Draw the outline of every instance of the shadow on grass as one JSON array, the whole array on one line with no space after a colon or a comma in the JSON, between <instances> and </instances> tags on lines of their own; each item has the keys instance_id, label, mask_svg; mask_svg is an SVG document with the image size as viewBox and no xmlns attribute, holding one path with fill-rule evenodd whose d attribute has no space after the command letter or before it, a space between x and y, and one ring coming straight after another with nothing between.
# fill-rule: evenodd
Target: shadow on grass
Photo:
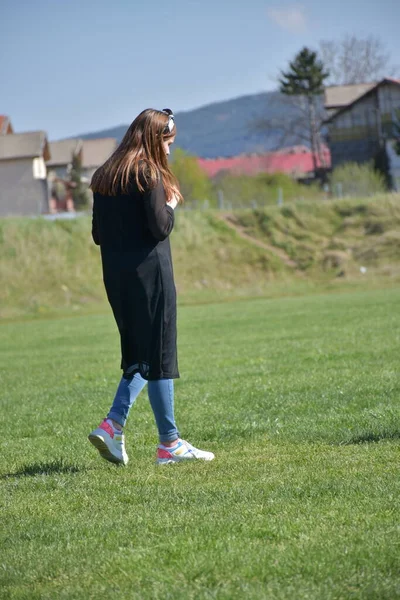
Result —
<instances>
[{"instance_id":1,"label":"shadow on grass","mask_svg":"<svg viewBox=\"0 0 400 600\"><path fill-rule=\"evenodd\" d=\"M368 432L358 435L352 437L347 440L340 442L340 445L356 445L370 443L376 443L383 440L395 440L400 439L400 431L384 431L380 432Z\"/></svg>"},{"instance_id":2,"label":"shadow on grass","mask_svg":"<svg viewBox=\"0 0 400 600\"><path fill-rule=\"evenodd\" d=\"M31 477L39 475L69 474L70 474L79 472L86 469L74 464L68 464L62 460L57 460L49 462L43 462L27 465L15 472L2 475L0 479L14 478L27 477Z\"/></svg>"}]
</instances>

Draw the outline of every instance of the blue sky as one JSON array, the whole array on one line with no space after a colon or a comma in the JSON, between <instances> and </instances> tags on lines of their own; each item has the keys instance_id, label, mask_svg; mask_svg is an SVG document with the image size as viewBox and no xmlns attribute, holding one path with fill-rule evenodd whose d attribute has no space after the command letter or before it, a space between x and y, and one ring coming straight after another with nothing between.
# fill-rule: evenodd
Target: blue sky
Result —
<instances>
[{"instance_id":1,"label":"blue sky","mask_svg":"<svg viewBox=\"0 0 400 600\"><path fill-rule=\"evenodd\" d=\"M15 131L45 130L51 140L128 123L145 107L171 107L174 111L187 110L217 101L273 89L276 76L303 45L316 48L320 39L337 39L347 33L363 37L372 34L380 37L385 43L393 63L400 64L400 0L337 0L333 2L318 0L288 1L240 0L112 0L0 0L1 13L0 32L0 54L2 58L0 93L0 114L10 115Z\"/></svg>"}]
</instances>

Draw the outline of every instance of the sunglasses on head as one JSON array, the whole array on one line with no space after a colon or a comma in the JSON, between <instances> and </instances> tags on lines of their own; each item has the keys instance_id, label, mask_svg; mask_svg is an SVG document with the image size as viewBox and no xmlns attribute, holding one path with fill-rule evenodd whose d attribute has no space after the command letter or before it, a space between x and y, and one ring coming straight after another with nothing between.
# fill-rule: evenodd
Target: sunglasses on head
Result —
<instances>
[{"instance_id":1,"label":"sunglasses on head","mask_svg":"<svg viewBox=\"0 0 400 600\"><path fill-rule=\"evenodd\" d=\"M171 133L173 129L175 124L174 119L174 115L172 110L168 108L166 108L161 111L162 112L167 115L168 115L169 119L167 124L164 129L163 132L165 134Z\"/></svg>"}]
</instances>

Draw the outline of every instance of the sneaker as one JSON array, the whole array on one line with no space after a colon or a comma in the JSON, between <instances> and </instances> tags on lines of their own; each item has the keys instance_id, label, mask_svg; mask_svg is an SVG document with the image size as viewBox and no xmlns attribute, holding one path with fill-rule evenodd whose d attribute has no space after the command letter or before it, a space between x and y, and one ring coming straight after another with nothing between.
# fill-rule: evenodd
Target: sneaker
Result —
<instances>
[{"instance_id":1,"label":"sneaker","mask_svg":"<svg viewBox=\"0 0 400 600\"><path fill-rule=\"evenodd\" d=\"M95 447L99 452L102 458L116 464L121 464L126 465L128 462L128 457L125 448L125 442L123 433L115 430L107 420L103 420L103 422L93 431L89 434L88 439Z\"/></svg>"},{"instance_id":2,"label":"sneaker","mask_svg":"<svg viewBox=\"0 0 400 600\"><path fill-rule=\"evenodd\" d=\"M196 448L186 441L179 439L177 445L171 448L167 448L160 443L157 449L157 455L156 464L167 464L190 460L197 459L208 461L215 459L214 453L201 450Z\"/></svg>"}]
</instances>

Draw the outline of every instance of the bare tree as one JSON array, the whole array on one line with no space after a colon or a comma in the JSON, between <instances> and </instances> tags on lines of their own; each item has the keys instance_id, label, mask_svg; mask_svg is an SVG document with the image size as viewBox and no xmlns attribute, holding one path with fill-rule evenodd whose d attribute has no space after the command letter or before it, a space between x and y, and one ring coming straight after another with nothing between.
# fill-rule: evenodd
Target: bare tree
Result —
<instances>
[{"instance_id":1,"label":"bare tree","mask_svg":"<svg viewBox=\"0 0 400 600\"><path fill-rule=\"evenodd\" d=\"M265 133L267 135L273 132L277 139L276 146L276 150L288 145L301 144L313 149L313 155L317 156L323 169L327 167L324 150L320 138L323 127L323 122L326 117L326 113L323 106L322 95L316 103L313 117L314 123L310 128L310 112L307 100L301 96L286 96L282 94L272 101L281 108L281 116L273 118L264 118L258 119L252 123L252 128L256 131ZM315 132L318 132L317 144L315 142Z\"/></svg>"},{"instance_id":2,"label":"bare tree","mask_svg":"<svg viewBox=\"0 0 400 600\"><path fill-rule=\"evenodd\" d=\"M322 61L331 75L327 81L331 85L342 85L374 82L386 76L392 76L399 73L399 68L390 65L390 54L388 53L384 44L378 37L371 35L364 38L359 38L354 35L347 34L340 41L326 40L320 42L320 53Z\"/></svg>"}]
</instances>

